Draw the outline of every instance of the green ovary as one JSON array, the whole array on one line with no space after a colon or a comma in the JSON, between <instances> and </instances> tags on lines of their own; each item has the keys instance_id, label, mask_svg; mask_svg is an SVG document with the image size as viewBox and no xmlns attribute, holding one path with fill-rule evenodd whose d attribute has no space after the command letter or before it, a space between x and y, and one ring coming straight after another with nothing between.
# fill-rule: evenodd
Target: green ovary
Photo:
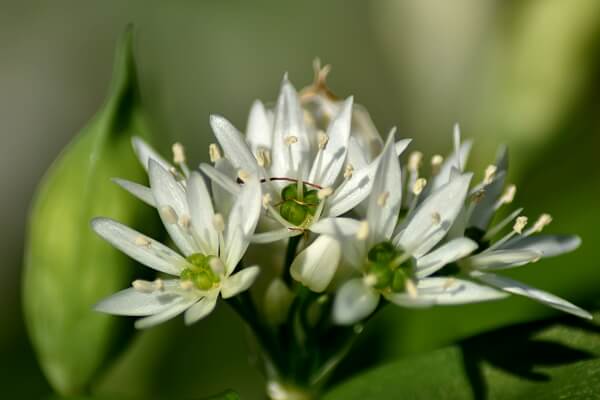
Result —
<instances>
[{"instance_id":1,"label":"green ovary","mask_svg":"<svg viewBox=\"0 0 600 400\"><path fill-rule=\"evenodd\" d=\"M287 221L297 226L302 226L313 216L314 216L320 201L317 194L317 190L308 190L304 184L301 188L302 193L298 193L298 185L294 183L283 188L281 194L282 202L279 206L279 211L282 217Z\"/></svg>"},{"instance_id":2,"label":"green ovary","mask_svg":"<svg viewBox=\"0 0 600 400\"><path fill-rule=\"evenodd\" d=\"M219 277L211 268L210 265L211 260L217 257L213 256L207 256L200 253L196 253L187 257L186 260L192 265L189 267L184 269L181 273L180 277L182 281L187 281L192 282L197 289L204 290L209 290L221 281Z\"/></svg>"},{"instance_id":3,"label":"green ovary","mask_svg":"<svg viewBox=\"0 0 600 400\"><path fill-rule=\"evenodd\" d=\"M386 241L374 245L369 251L366 272L373 282L372 286L376 289L384 291L390 291L398 293L405 291L406 281L410 277L411 265L410 260L399 263L400 258L402 257L403 253L391 243Z\"/></svg>"}]
</instances>

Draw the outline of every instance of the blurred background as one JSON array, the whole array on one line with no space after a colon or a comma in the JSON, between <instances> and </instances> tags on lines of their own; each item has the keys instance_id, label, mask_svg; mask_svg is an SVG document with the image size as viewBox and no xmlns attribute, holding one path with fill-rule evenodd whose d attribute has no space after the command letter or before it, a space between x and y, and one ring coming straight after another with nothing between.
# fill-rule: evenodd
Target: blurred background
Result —
<instances>
[{"instance_id":1,"label":"blurred background","mask_svg":"<svg viewBox=\"0 0 600 400\"><path fill-rule=\"evenodd\" d=\"M356 101L366 106L381 133L396 125L401 136L414 138L413 146L429 155L450 152L452 124L460 121L464 137L476 139L469 166L480 175L500 143L508 143L511 153L510 180L519 186L517 201L533 219L542 212L552 213L554 221L547 231L579 233L584 245L574 254L537 263L510 274L594 310L600 305L600 90L600 2L593 0L549 0L505 1L478 0L432 1L238 1L14 1L0 0L0 169L2 233L0 279L0 385L24 398L42 398L51 392L40 371L24 330L20 302L23 245L28 208L34 189L51 162L102 104L110 77L116 40L129 21L136 26L136 51L143 97L163 152L176 140L185 144L191 160L198 162L208 159L207 144L213 141L207 115L220 112L243 129L253 99L274 100L285 71L298 89L310 83L314 56L334 66L328 83L339 96L354 95ZM264 383L248 358L248 344L239 334L242 325L225 306L217 314L187 330L179 319L136 336L131 347L97 384L99 392L149 396L176 392L185 398L235 388L245 398L260 398ZM364 337L379 337L377 349L369 349L369 360L353 355L353 373L375 363L431 349L499 326L546 317L554 312L521 298L496 303L413 312L388 308L376 318Z\"/></svg>"}]
</instances>

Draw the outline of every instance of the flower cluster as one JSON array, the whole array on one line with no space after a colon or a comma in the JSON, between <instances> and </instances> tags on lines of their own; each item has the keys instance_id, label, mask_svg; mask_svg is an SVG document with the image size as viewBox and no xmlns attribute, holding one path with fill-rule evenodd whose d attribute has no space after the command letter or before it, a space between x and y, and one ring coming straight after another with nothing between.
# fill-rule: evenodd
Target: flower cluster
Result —
<instances>
[{"instance_id":1,"label":"flower cluster","mask_svg":"<svg viewBox=\"0 0 600 400\"><path fill-rule=\"evenodd\" d=\"M326 320L338 325L354 325L368 318L382 305L391 303L405 308L461 304L500 299L514 293L581 317L591 318L589 313L560 298L502 276L498 272L574 250L581 243L577 236L539 234L552 220L546 213L530 224L522 209L504 212L515 196L515 185L506 185L508 160L506 149L502 148L495 163L487 167L480 182L474 182L473 173L464 170L472 142L461 142L458 125L454 131L454 151L446 159L434 154L429 166L423 166L423 154L417 151L403 157L410 140L397 140L393 129L383 142L364 108L353 103L353 98L339 99L324 84L328 69L317 67L314 83L298 93L285 76L275 107L269 109L258 99L252 106L245 135L222 116L212 115L209 120L218 143L209 145L210 164L201 164L197 171L188 167L182 145L173 145L173 162L169 162L139 138L133 139L133 148L149 177L149 186L118 179L116 183L157 210L177 251L108 218L96 218L92 223L93 229L111 244L139 262L161 273L155 281L136 280L130 287L98 303L97 310L107 313L143 317L135 322L138 328L150 327L183 313L188 325L210 314L220 297L242 309L246 320L262 319L261 326L288 323L297 303L306 312L301 323L314 327ZM253 298L244 293L256 281L260 271L266 285L262 307L239 306ZM243 261L250 245L266 253L279 252L281 257L264 257L259 266L246 266ZM282 260L282 265L273 265L273 260Z\"/></svg>"}]
</instances>

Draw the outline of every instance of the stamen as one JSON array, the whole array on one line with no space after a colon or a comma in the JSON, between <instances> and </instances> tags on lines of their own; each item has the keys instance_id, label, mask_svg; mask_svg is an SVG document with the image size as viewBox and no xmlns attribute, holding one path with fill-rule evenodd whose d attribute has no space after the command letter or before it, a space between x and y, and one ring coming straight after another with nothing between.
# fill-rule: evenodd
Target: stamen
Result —
<instances>
[{"instance_id":1,"label":"stamen","mask_svg":"<svg viewBox=\"0 0 600 400\"><path fill-rule=\"evenodd\" d=\"M423 156L423 153L422 153L418 151L415 151L410 154L408 164L408 169L413 172L419 171L418 170L421 164Z\"/></svg>"},{"instance_id":2,"label":"stamen","mask_svg":"<svg viewBox=\"0 0 600 400\"><path fill-rule=\"evenodd\" d=\"M532 233L535 232L541 232L545 226L546 226L552 222L552 218L550 214L544 213L537 220L532 228Z\"/></svg>"},{"instance_id":3,"label":"stamen","mask_svg":"<svg viewBox=\"0 0 600 400\"><path fill-rule=\"evenodd\" d=\"M481 190L477 190L472 194L470 199L473 204L476 204L480 202L485 196L485 190L483 189L479 189Z\"/></svg>"},{"instance_id":4,"label":"stamen","mask_svg":"<svg viewBox=\"0 0 600 400\"><path fill-rule=\"evenodd\" d=\"M179 286L180 284L180 288L187 291L192 289L194 286L194 284L189 280L182 280L184 281L180 281Z\"/></svg>"},{"instance_id":5,"label":"stamen","mask_svg":"<svg viewBox=\"0 0 600 400\"><path fill-rule=\"evenodd\" d=\"M178 221L178 217L175 211L172 207L168 206L164 206L160 208L160 213L164 221L168 224L176 224Z\"/></svg>"},{"instance_id":6,"label":"stamen","mask_svg":"<svg viewBox=\"0 0 600 400\"><path fill-rule=\"evenodd\" d=\"M489 229L485 235L483 236L483 240L488 240L495 236L497 234L505 227L522 212L523 208L520 208L511 213L511 214L501 221Z\"/></svg>"},{"instance_id":7,"label":"stamen","mask_svg":"<svg viewBox=\"0 0 600 400\"><path fill-rule=\"evenodd\" d=\"M358 229L356 233L356 238L359 240L366 240L368 236L369 232L369 226L368 221L364 220L360 222L360 224Z\"/></svg>"},{"instance_id":8,"label":"stamen","mask_svg":"<svg viewBox=\"0 0 600 400\"><path fill-rule=\"evenodd\" d=\"M325 148L327 144L329 139L328 135L324 132L323 131L319 131L318 134L318 148L322 150L323 149Z\"/></svg>"},{"instance_id":9,"label":"stamen","mask_svg":"<svg viewBox=\"0 0 600 400\"><path fill-rule=\"evenodd\" d=\"M270 151L267 149L261 148L257 150L257 154L256 156L258 164L262 167L268 167L271 163L271 158Z\"/></svg>"},{"instance_id":10,"label":"stamen","mask_svg":"<svg viewBox=\"0 0 600 400\"><path fill-rule=\"evenodd\" d=\"M351 164L347 164L344 170L344 174L343 175L345 179L347 179L351 178L353 174L354 168Z\"/></svg>"},{"instance_id":11,"label":"stamen","mask_svg":"<svg viewBox=\"0 0 600 400\"><path fill-rule=\"evenodd\" d=\"M142 247L145 247L150 246L151 242L146 237L142 236L137 236L134 241L135 245Z\"/></svg>"},{"instance_id":12,"label":"stamen","mask_svg":"<svg viewBox=\"0 0 600 400\"><path fill-rule=\"evenodd\" d=\"M213 217L213 226L215 230L219 233L223 233L225 228L225 225L223 217L220 213L216 213Z\"/></svg>"},{"instance_id":13,"label":"stamen","mask_svg":"<svg viewBox=\"0 0 600 400\"><path fill-rule=\"evenodd\" d=\"M431 217L434 225L439 225L441 222L441 216L439 212L436 212L432 213Z\"/></svg>"},{"instance_id":14,"label":"stamen","mask_svg":"<svg viewBox=\"0 0 600 400\"><path fill-rule=\"evenodd\" d=\"M484 179L483 181L484 185L489 185L494 179L496 175L497 170L497 166L493 165L489 165L486 169L484 175Z\"/></svg>"},{"instance_id":15,"label":"stamen","mask_svg":"<svg viewBox=\"0 0 600 400\"><path fill-rule=\"evenodd\" d=\"M285 138L285 142L287 145L291 145L297 143L298 141L298 137L293 135L290 135Z\"/></svg>"},{"instance_id":16,"label":"stamen","mask_svg":"<svg viewBox=\"0 0 600 400\"><path fill-rule=\"evenodd\" d=\"M215 258L211 258L209 262L209 266L215 274L219 275L223 275L225 271L225 266L221 259L217 257L213 257Z\"/></svg>"},{"instance_id":17,"label":"stamen","mask_svg":"<svg viewBox=\"0 0 600 400\"><path fill-rule=\"evenodd\" d=\"M516 192L516 187L513 183L506 188L504 192L494 205L494 210L498 210L502 205L511 203L514 199Z\"/></svg>"},{"instance_id":18,"label":"stamen","mask_svg":"<svg viewBox=\"0 0 600 400\"><path fill-rule=\"evenodd\" d=\"M415 196L419 196L425 187L427 183L427 180L424 178L420 178L416 180L413 186L412 191Z\"/></svg>"},{"instance_id":19,"label":"stamen","mask_svg":"<svg viewBox=\"0 0 600 400\"><path fill-rule=\"evenodd\" d=\"M368 274L363 277L363 282L366 286L373 287L376 283L377 285L377 277L373 274Z\"/></svg>"},{"instance_id":20,"label":"stamen","mask_svg":"<svg viewBox=\"0 0 600 400\"><path fill-rule=\"evenodd\" d=\"M446 290L448 289L455 284L456 280L456 279L452 277L447 279L443 286L443 289Z\"/></svg>"},{"instance_id":21,"label":"stamen","mask_svg":"<svg viewBox=\"0 0 600 400\"><path fill-rule=\"evenodd\" d=\"M262 200L262 204L263 208L268 209L272 201L272 197L270 193L267 193L263 195Z\"/></svg>"},{"instance_id":22,"label":"stamen","mask_svg":"<svg viewBox=\"0 0 600 400\"><path fill-rule=\"evenodd\" d=\"M328 187L321 189L317 192L317 196L319 200L322 200L328 197L333 193L333 189L331 187Z\"/></svg>"},{"instance_id":23,"label":"stamen","mask_svg":"<svg viewBox=\"0 0 600 400\"><path fill-rule=\"evenodd\" d=\"M416 285L412 279L406 279L405 284L405 289L409 297L413 298L413 299L417 297L418 294Z\"/></svg>"},{"instance_id":24,"label":"stamen","mask_svg":"<svg viewBox=\"0 0 600 400\"><path fill-rule=\"evenodd\" d=\"M222 157L221 153L217 144L213 143L209 145L209 154L210 160L213 164L214 163L221 159Z\"/></svg>"},{"instance_id":25,"label":"stamen","mask_svg":"<svg viewBox=\"0 0 600 400\"><path fill-rule=\"evenodd\" d=\"M134 280L132 283L132 287L137 291L143 293L152 293L155 289L153 283L148 281L142 280Z\"/></svg>"},{"instance_id":26,"label":"stamen","mask_svg":"<svg viewBox=\"0 0 600 400\"><path fill-rule=\"evenodd\" d=\"M180 144L182 143L177 142L172 145L173 159L174 163L177 164L182 164L186 162L186 159L183 145Z\"/></svg>"},{"instance_id":27,"label":"stamen","mask_svg":"<svg viewBox=\"0 0 600 400\"><path fill-rule=\"evenodd\" d=\"M182 214L179 218L178 223L181 227L185 229L189 229L191 225L191 218L190 216L186 214Z\"/></svg>"},{"instance_id":28,"label":"stamen","mask_svg":"<svg viewBox=\"0 0 600 400\"><path fill-rule=\"evenodd\" d=\"M438 154L435 154L431 159L431 166L432 174L434 175L438 173L442 164L444 160L442 156Z\"/></svg>"},{"instance_id":29,"label":"stamen","mask_svg":"<svg viewBox=\"0 0 600 400\"><path fill-rule=\"evenodd\" d=\"M380 207L384 207L386 204L389 197L390 193L386 191L380 194L377 199L377 205Z\"/></svg>"},{"instance_id":30,"label":"stamen","mask_svg":"<svg viewBox=\"0 0 600 400\"><path fill-rule=\"evenodd\" d=\"M247 172L247 171L240 169L238 172L238 179L239 179L244 182L248 181L251 177L250 173Z\"/></svg>"},{"instance_id":31,"label":"stamen","mask_svg":"<svg viewBox=\"0 0 600 400\"><path fill-rule=\"evenodd\" d=\"M163 291L164 289L164 283L162 279L158 278L153 282L153 286L156 291Z\"/></svg>"},{"instance_id":32,"label":"stamen","mask_svg":"<svg viewBox=\"0 0 600 400\"><path fill-rule=\"evenodd\" d=\"M515 223L512 230L518 234L522 234L522 232L528 221L528 218L525 216L521 216L517 218Z\"/></svg>"}]
</instances>

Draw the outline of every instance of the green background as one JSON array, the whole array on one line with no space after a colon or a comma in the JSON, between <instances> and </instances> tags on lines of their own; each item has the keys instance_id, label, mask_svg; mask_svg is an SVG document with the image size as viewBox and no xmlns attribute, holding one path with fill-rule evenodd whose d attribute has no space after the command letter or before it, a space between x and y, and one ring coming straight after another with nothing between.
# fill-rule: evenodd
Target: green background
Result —
<instances>
[{"instance_id":1,"label":"green background","mask_svg":"<svg viewBox=\"0 0 600 400\"><path fill-rule=\"evenodd\" d=\"M600 2L594 0L482 1L337 1L268 1L87 1L0 1L0 167L2 228L0 282L0 386L9 398L40 398L50 393L26 338L19 303L25 221L33 189L53 159L98 109L107 91L116 40L129 21L136 25L136 52L143 98L155 128L157 143L165 152L175 139L185 144L190 159L199 162L208 159L207 144L213 141L207 115L220 112L243 129L251 102L256 98L274 100L284 71L299 89L312 79L311 63L315 55L334 66L329 85L341 96L352 95L367 108L381 133L397 124L400 136L414 138L413 146L428 154L449 152L452 123L460 121L464 137L476 139L470 166L481 175L499 143L507 143L511 151L510 180L519 186L516 202L534 219L540 212L550 212L555 218L548 231L579 233L584 245L574 254L537 263L509 274L592 309L600 307L600 230ZM128 352L94 384L101 393L137 396L177 394L186 399L234 388L246 399L260 398L264 383L248 356L248 339L241 324L225 306L207 320L185 330L180 319L137 336ZM372 365L432 349L492 328L551 316L554 312L527 300L516 298L497 303L411 312L389 307L377 317L347 364L346 373L354 373Z\"/></svg>"}]
</instances>

